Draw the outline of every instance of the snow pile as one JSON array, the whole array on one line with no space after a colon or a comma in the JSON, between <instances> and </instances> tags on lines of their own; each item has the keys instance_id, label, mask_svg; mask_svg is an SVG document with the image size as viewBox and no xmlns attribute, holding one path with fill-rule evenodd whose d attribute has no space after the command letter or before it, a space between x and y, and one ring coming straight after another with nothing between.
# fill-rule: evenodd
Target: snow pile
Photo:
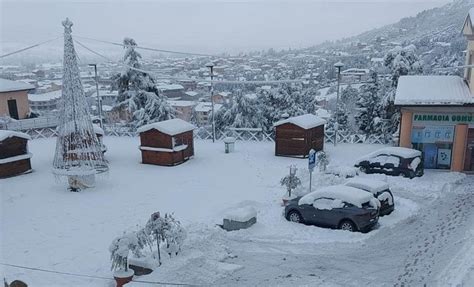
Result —
<instances>
[{"instance_id":1,"label":"snow pile","mask_svg":"<svg viewBox=\"0 0 474 287\"><path fill-rule=\"evenodd\" d=\"M7 130L0 130L0 141L2 141L8 138L12 137L16 137L23 138L29 140L31 140L31 138L28 134L20 132L13 131Z\"/></svg>"},{"instance_id":2,"label":"snow pile","mask_svg":"<svg viewBox=\"0 0 474 287\"><path fill-rule=\"evenodd\" d=\"M338 199L333 199L321 198L314 201L313 205L316 209L325 210L330 210L334 208L340 208L344 207L344 204L342 200Z\"/></svg>"},{"instance_id":3,"label":"snow pile","mask_svg":"<svg viewBox=\"0 0 474 287\"><path fill-rule=\"evenodd\" d=\"M314 115L310 114L307 114L299 116L293 117L279 121L274 124L275 127L283 124L290 123L300 127L304 129L309 129L326 124L326 121Z\"/></svg>"},{"instance_id":4,"label":"snow pile","mask_svg":"<svg viewBox=\"0 0 474 287\"><path fill-rule=\"evenodd\" d=\"M348 186L340 185L330 186L322 188L316 191L310 193L304 196L300 199L298 203L299 205L308 204L310 205L314 203L316 199L321 198L330 198L339 199L343 201L354 205L358 207L362 207L362 204L369 202L374 199L373 195L363 190Z\"/></svg>"},{"instance_id":5,"label":"snow pile","mask_svg":"<svg viewBox=\"0 0 474 287\"><path fill-rule=\"evenodd\" d=\"M98 135L104 136L105 134L104 130L99 126L95 124L93 124L93 129L95 134Z\"/></svg>"},{"instance_id":6,"label":"snow pile","mask_svg":"<svg viewBox=\"0 0 474 287\"><path fill-rule=\"evenodd\" d=\"M390 194L389 192L384 192L378 196L378 200L381 201L389 200L388 201L389 205L393 205L393 198Z\"/></svg>"},{"instance_id":7,"label":"snow pile","mask_svg":"<svg viewBox=\"0 0 474 287\"><path fill-rule=\"evenodd\" d=\"M381 191L389 189L389 185L385 182L380 180L364 177L356 177L351 179L344 185L365 190L371 192L372 194L376 194ZM383 199L378 198L381 200Z\"/></svg>"},{"instance_id":8,"label":"snow pile","mask_svg":"<svg viewBox=\"0 0 474 287\"><path fill-rule=\"evenodd\" d=\"M419 167L417 166L421 163L421 159L420 157L416 157L416 159L415 157L409 165L409 168L413 170L414 171Z\"/></svg>"},{"instance_id":9,"label":"snow pile","mask_svg":"<svg viewBox=\"0 0 474 287\"><path fill-rule=\"evenodd\" d=\"M231 221L245 222L251 219L252 218L256 218L257 216L257 212L255 208L251 206L246 206L248 207L242 207L230 210L225 214L224 219L233 220Z\"/></svg>"},{"instance_id":10,"label":"snow pile","mask_svg":"<svg viewBox=\"0 0 474 287\"><path fill-rule=\"evenodd\" d=\"M142 126L136 130L140 133L155 129L165 134L171 135L172 136L186 132L191 131L195 129L195 126L183 120L179 119L175 118L177 119L174 119L158 122L153 123Z\"/></svg>"}]
</instances>

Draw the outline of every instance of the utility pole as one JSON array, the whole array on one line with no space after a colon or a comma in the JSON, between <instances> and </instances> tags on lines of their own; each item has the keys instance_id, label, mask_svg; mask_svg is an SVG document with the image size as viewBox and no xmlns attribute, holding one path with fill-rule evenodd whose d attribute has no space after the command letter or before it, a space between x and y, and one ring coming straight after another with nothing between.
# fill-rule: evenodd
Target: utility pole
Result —
<instances>
[{"instance_id":1,"label":"utility pole","mask_svg":"<svg viewBox=\"0 0 474 287\"><path fill-rule=\"evenodd\" d=\"M97 68L97 64L89 64L89 66L94 67L95 75L95 79L97 98L98 104L97 108L99 113L100 127L103 128L102 110L102 102L99 93L98 81Z\"/></svg>"},{"instance_id":2,"label":"utility pole","mask_svg":"<svg viewBox=\"0 0 474 287\"><path fill-rule=\"evenodd\" d=\"M214 93L213 86L213 76L214 78L213 70L214 64L211 62L207 64L206 67L210 68L210 80L211 78L210 87L211 106L212 111L211 112L212 132L212 136L213 144L215 141L215 120L214 115L215 109L214 111L214 106L213 91Z\"/></svg>"},{"instance_id":3,"label":"utility pole","mask_svg":"<svg viewBox=\"0 0 474 287\"><path fill-rule=\"evenodd\" d=\"M334 67L337 68L337 87L336 100L335 119L335 126L334 124L335 129L334 142L334 146L338 145L337 144L338 125L338 116L339 98L340 90L341 72L341 68L345 65L340 61L336 63L335 62Z\"/></svg>"}]
</instances>

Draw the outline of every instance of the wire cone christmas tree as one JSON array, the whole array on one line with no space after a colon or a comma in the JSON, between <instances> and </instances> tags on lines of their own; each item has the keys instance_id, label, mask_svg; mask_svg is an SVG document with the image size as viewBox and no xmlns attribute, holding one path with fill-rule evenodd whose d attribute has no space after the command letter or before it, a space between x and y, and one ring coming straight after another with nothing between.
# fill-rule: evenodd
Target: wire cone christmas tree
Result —
<instances>
[{"instance_id":1,"label":"wire cone christmas tree","mask_svg":"<svg viewBox=\"0 0 474 287\"><path fill-rule=\"evenodd\" d=\"M82 85L75 51L71 32L73 23L67 18L62 23L64 27L64 45L63 76L62 97L55 155L53 165L53 173L57 176L67 176L71 191L76 191L84 188L94 186L95 174L109 170L108 166L101 150L101 146L94 131Z\"/></svg>"}]
</instances>

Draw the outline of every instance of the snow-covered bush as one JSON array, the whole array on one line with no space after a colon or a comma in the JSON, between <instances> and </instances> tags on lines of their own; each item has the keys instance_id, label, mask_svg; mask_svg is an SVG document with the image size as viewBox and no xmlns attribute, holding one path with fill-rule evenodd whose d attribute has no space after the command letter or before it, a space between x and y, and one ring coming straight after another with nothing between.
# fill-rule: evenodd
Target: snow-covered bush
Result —
<instances>
[{"instance_id":1,"label":"snow-covered bush","mask_svg":"<svg viewBox=\"0 0 474 287\"><path fill-rule=\"evenodd\" d=\"M115 238L112 242L109 248L111 255L111 260L112 264L111 269L118 271L128 271L128 256L130 251L135 253L139 248L136 233L124 233L123 235Z\"/></svg>"},{"instance_id":2,"label":"snow-covered bush","mask_svg":"<svg viewBox=\"0 0 474 287\"><path fill-rule=\"evenodd\" d=\"M327 154L323 151L318 151L316 155L317 159L317 164L319 168L320 171L322 172L326 171L327 167L329 163L329 158Z\"/></svg>"},{"instance_id":3,"label":"snow-covered bush","mask_svg":"<svg viewBox=\"0 0 474 287\"><path fill-rule=\"evenodd\" d=\"M287 176L283 177L280 181L281 186L285 186L287 189L288 195L291 199L292 195L292 190L296 189L300 184L301 186L301 181L296 175L297 168L295 166L291 166L290 168L290 172Z\"/></svg>"},{"instance_id":4,"label":"snow-covered bush","mask_svg":"<svg viewBox=\"0 0 474 287\"><path fill-rule=\"evenodd\" d=\"M186 237L186 233L184 229L181 225L171 214L166 214L162 217L158 211L151 216L145 227L145 233L149 235L151 239L156 242L158 257L158 261L161 266L161 257L160 246L162 242L165 246L166 250L165 251L171 256L173 253L177 255L181 248L183 242Z\"/></svg>"}]
</instances>

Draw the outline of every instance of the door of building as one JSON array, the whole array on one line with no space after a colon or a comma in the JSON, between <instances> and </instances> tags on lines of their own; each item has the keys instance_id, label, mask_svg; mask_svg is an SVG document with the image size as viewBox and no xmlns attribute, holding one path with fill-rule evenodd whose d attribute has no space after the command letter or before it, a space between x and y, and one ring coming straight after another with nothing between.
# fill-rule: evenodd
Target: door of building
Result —
<instances>
[{"instance_id":1,"label":"door of building","mask_svg":"<svg viewBox=\"0 0 474 287\"><path fill-rule=\"evenodd\" d=\"M424 144L423 148L424 156L424 168L430 169L434 169L437 168L437 160L438 150L435 144Z\"/></svg>"},{"instance_id":2,"label":"door of building","mask_svg":"<svg viewBox=\"0 0 474 287\"><path fill-rule=\"evenodd\" d=\"M468 131L467 143L466 147L465 160L464 170L467 171L474 171L474 128L470 128Z\"/></svg>"},{"instance_id":3,"label":"door of building","mask_svg":"<svg viewBox=\"0 0 474 287\"><path fill-rule=\"evenodd\" d=\"M16 119L18 120L19 118L18 110L17 105L17 103L15 99L11 99L13 100L8 100L8 104L9 114L11 118Z\"/></svg>"}]
</instances>

